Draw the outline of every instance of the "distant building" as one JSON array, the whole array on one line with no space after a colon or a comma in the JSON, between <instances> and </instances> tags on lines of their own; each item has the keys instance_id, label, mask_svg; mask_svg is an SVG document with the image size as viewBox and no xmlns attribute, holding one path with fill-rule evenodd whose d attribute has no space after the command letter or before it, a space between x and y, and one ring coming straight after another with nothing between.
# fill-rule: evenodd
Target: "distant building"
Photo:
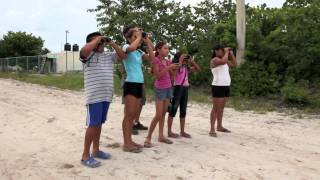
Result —
<instances>
[{"instance_id":1,"label":"distant building","mask_svg":"<svg viewBox=\"0 0 320 180\"><path fill-rule=\"evenodd\" d=\"M64 73L67 71L82 71L83 69L83 65L79 58L80 53L78 52L67 52L67 54L66 56L66 52L63 52L59 53L51 53L47 54L47 57L51 59L55 59L55 66L54 64L55 69L55 73ZM66 59L67 61L67 66L66 63ZM65 57L67 56L67 58Z\"/></svg>"}]
</instances>

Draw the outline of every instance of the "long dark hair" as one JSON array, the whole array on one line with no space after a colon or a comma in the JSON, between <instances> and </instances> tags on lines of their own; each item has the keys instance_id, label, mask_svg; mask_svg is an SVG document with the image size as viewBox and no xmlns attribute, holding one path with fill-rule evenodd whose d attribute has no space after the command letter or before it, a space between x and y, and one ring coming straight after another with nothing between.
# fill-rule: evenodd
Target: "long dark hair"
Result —
<instances>
[{"instance_id":1,"label":"long dark hair","mask_svg":"<svg viewBox=\"0 0 320 180\"><path fill-rule=\"evenodd\" d=\"M126 43L129 44L131 43L127 40L132 37L135 31L134 28L139 27L136 25L127 25L129 26L125 26L123 29L123 32L122 33L126 40Z\"/></svg>"},{"instance_id":2,"label":"long dark hair","mask_svg":"<svg viewBox=\"0 0 320 180\"><path fill-rule=\"evenodd\" d=\"M217 45L213 47L213 51L212 58L216 57L216 51L219 50L224 50L225 46L220 44Z\"/></svg>"},{"instance_id":3,"label":"long dark hair","mask_svg":"<svg viewBox=\"0 0 320 180\"><path fill-rule=\"evenodd\" d=\"M156 52L155 55L157 58L159 55L158 49L159 50L164 46L168 43L167 42L161 41L162 42L158 42L155 47Z\"/></svg>"}]
</instances>

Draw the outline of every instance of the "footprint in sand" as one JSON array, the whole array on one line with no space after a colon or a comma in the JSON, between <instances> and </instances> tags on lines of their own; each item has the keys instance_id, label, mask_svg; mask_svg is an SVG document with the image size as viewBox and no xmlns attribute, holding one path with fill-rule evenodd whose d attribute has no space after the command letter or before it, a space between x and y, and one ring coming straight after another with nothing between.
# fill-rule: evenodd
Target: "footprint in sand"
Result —
<instances>
[{"instance_id":1,"label":"footprint in sand","mask_svg":"<svg viewBox=\"0 0 320 180\"><path fill-rule=\"evenodd\" d=\"M154 153L159 154L160 154L160 151L156 150L153 150Z\"/></svg>"},{"instance_id":2,"label":"footprint in sand","mask_svg":"<svg viewBox=\"0 0 320 180\"><path fill-rule=\"evenodd\" d=\"M117 149L115 148L120 148L120 143L113 143L111 144L107 144L106 147L108 148Z\"/></svg>"},{"instance_id":3,"label":"footprint in sand","mask_svg":"<svg viewBox=\"0 0 320 180\"><path fill-rule=\"evenodd\" d=\"M104 136L105 139L109 140L113 140L113 139L107 136Z\"/></svg>"},{"instance_id":4,"label":"footprint in sand","mask_svg":"<svg viewBox=\"0 0 320 180\"><path fill-rule=\"evenodd\" d=\"M52 116L47 119L47 123L51 123L55 121L57 119L53 116Z\"/></svg>"},{"instance_id":5,"label":"footprint in sand","mask_svg":"<svg viewBox=\"0 0 320 180\"><path fill-rule=\"evenodd\" d=\"M62 165L61 168L64 169L69 169L74 168L74 165L66 163Z\"/></svg>"}]
</instances>

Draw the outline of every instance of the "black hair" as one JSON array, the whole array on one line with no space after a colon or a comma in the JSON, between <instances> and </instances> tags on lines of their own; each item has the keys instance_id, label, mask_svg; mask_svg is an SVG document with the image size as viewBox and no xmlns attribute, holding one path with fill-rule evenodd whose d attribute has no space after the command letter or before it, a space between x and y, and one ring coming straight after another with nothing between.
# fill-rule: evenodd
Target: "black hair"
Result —
<instances>
[{"instance_id":1,"label":"black hair","mask_svg":"<svg viewBox=\"0 0 320 180\"><path fill-rule=\"evenodd\" d=\"M213 48L213 51L212 58L216 57L216 55L215 51L220 50L224 50L225 46L220 44L217 45L216 44Z\"/></svg>"},{"instance_id":2,"label":"black hair","mask_svg":"<svg viewBox=\"0 0 320 180\"><path fill-rule=\"evenodd\" d=\"M128 25L123 28L123 32L122 33L126 40L129 45L129 43L127 39L132 37L135 31L132 29L138 27L137 25Z\"/></svg>"},{"instance_id":3,"label":"black hair","mask_svg":"<svg viewBox=\"0 0 320 180\"><path fill-rule=\"evenodd\" d=\"M181 56L183 53L181 52L177 52L174 56L172 62L175 63L179 63L179 60Z\"/></svg>"},{"instance_id":4,"label":"black hair","mask_svg":"<svg viewBox=\"0 0 320 180\"><path fill-rule=\"evenodd\" d=\"M92 41L93 37L97 36L101 36L103 35L99 32L92 32L94 33L89 33L91 34L87 35L86 39L86 43L90 43L88 42Z\"/></svg>"},{"instance_id":5,"label":"black hair","mask_svg":"<svg viewBox=\"0 0 320 180\"><path fill-rule=\"evenodd\" d=\"M158 43L157 43L155 47L156 51L155 55L156 57L160 55L159 54L158 50L159 50L168 43L165 43L167 42L162 41Z\"/></svg>"}]
</instances>

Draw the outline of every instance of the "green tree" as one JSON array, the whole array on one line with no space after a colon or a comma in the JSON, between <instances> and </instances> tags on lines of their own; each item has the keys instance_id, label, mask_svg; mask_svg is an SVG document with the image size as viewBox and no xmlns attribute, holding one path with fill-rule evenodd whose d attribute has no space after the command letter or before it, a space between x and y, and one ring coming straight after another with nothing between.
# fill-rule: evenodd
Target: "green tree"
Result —
<instances>
[{"instance_id":1,"label":"green tree","mask_svg":"<svg viewBox=\"0 0 320 180\"><path fill-rule=\"evenodd\" d=\"M30 33L31 34L29 34L25 32L18 31L20 32L14 32L10 31L5 35L4 34L3 39L0 40L0 57L24 56L28 56L37 55L41 54L44 42L41 37L37 37Z\"/></svg>"},{"instance_id":2,"label":"green tree","mask_svg":"<svg viewBox=\"0 0 320 180\"><path fill-rule=\"evenodd\" d=\"M191 10L191 6L181 7L180 3L177 3L173 1L169 2L165 0L121 0L117 1L107 0L99 0L100 4L95 9L91 9L88 11L96 13L99 29L105 34L111 37L119 43L125 43L122 34L122 30L124 26L134 24L142 27L144 31L153 33L153 41L159 41L164 40L171 44L172 48L176 49L192 39L192 29L188 26L193 23Z\"/></svg>"}]
</instances>

